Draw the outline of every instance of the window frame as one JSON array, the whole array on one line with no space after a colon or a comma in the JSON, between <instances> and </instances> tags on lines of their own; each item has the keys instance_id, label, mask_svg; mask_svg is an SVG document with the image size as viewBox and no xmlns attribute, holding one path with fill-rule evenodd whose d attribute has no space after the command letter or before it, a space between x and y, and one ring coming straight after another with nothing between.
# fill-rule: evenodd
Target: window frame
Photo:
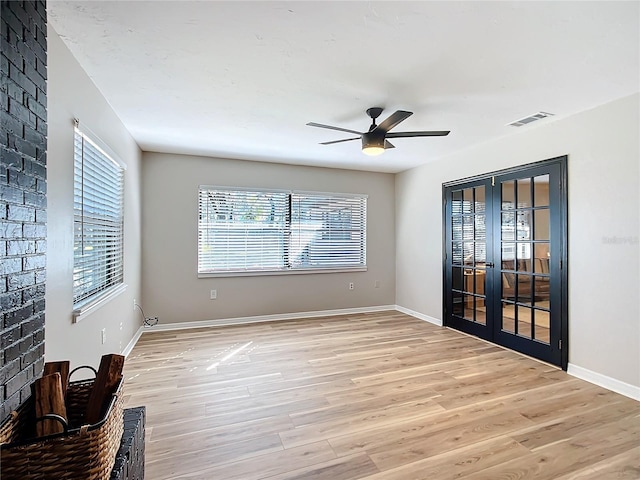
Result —
<instances>
[{"instance_id":1,"label":"window frame","mask_svg":"<svg viewBox=\"0 0 640 480\"><path fill-rule=\"evenodd\" d=\"M127 289L124 276L125 266L124 244L125 240L125 200L126 166L95 134L85 127L80 128L78 121L75 120L73 140L74 177L73 184L74 189L73 198L73 246L74 250L73 261L73 305L72 318L76 323ZM81 281L91 277L80 269L76 252L78 237L86 242L87 236L83 227L87 224L100 224L101 232L116 233L108 240L104 241L105 252L103 256L93 262L100 268L104 268L104 274L97 275L98 283L89 294L82 293L76 282L79 274ZM89 156L84 154L84 146L88 143L92 150L92 169L104 169L106 165L116 173L111 183L106 184L117 193L106 195L113 201L108 204L108 208L115 208L115 215L97 214L93 216L85 213L84 206L92 201L90 197L83 195L86 185L103 188L102 181L110 181L108 173L98 180L85 181L84 167ZM82 142L81 159L79 159L77 145L78 140ZM114 264L116 269L115 275L106 273ZM78 195L76 190L79 185L82 193ZM83 164L79 174L78 163ZM94 192L93 196L94 202L97 196ZM75 232L80 228L80 236ZM81 180L77 181L78 174Z\"/></svg>"},{"instance_id":2,"label":"window frame","mask_svg":"<svg viewBox=\"0 0 640 480\"><path fill-rule=\"evenodd\" d=\"M254 187L234 187L214 185L199 185L198 190L196 264L197 278L252 276L293 275L300 274L312 274L367 271L367 212L368 194L326 192L299 190L273 189ZM201 246L200 242L201 224L201 194L203 190L212 191L271 193L280 193L288 196L285 231L283 241L285 245L285 257L281 267L272 269L241 270L205 271L200 271L200 256ZM362 264L354 266L310 267L292 267L288 258L290 246L292 228L292 199L294 195L329 197L340 199L355 198L364 200L362 211L363 219L361 223L362 246L360 252L362 259Z\"/></svg>"}]
</instances>

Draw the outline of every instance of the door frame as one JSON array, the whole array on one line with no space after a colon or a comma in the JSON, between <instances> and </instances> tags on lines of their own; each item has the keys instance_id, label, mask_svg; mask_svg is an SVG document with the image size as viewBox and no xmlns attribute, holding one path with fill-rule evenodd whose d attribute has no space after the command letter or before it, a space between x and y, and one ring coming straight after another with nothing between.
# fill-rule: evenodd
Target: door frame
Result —
<instances>
[{"instance_id":1,"label":"door frame","mask_svg":"<svg viewBox=\"0 0 640 480\"><path fill-rule=\"evenodd\" d=\"M568 208L568 154L540 161L507 168L443 183L442 188L442 245L443 325L448 328L452 326L448 320L447 308L449 291L447 287L448 282L447 257L448 247L447 243L448 209L446 193L447 189L471 182L477 182L486 181L497 176L516 174L532 168L558 165L560 170L559 179L560 199L559 203L560 229L560 252L556 257L559 262L560 289L555 295L559 295L560 327L560 343L559 347L560 357L559 366L566 371L568 364L569 345L568 330L568 316L569 312L568 303ZM493 343L493 340L479 336ZM469 332L475 336L479 335Z\"/></svg>"}]
</instances>

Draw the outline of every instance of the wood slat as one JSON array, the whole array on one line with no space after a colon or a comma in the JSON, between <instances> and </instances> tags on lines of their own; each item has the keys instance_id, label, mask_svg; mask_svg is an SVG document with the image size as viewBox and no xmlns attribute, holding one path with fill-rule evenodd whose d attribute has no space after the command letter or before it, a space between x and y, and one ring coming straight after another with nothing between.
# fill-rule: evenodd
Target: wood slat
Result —
<instances>
[{"instance_id":1,"label":"wood slat","mask_svg":"<svg viewBox=\"0 0 640 480\"><path fill-rule=\"evenodd\" d=\"M111 398L122 378L122 374L125 360L124 356L117 354L108 354L102 356L100 365L88 401L85 417L85 421L89 424L94 424L100 421L104 416L104 412Z\"/></svg>"},{"instance_id":2,"label":"wood slat","mask_svg":"<svg viewBox=\"0 0 640 480\"><path fill-rule=\"evenodd\" d=\"M40 418L49 414L55 414L67 421L67 416L61 377L60 373L56 372L44 376L34 381L35 409L36 418ZM43 420L36 423L36 431L38 436L45 436L64 432L64 425L58 421L50 419L51 420Z\"/></svg>"},{"instance_id":3,"label":"wood slat","mask_svg":"<svg viewBox=\"0 0 640 480\"><path fill-rule=\"evenodd\" d=\"M68 387L70 368L70 361L57 361L55 362L46 362L44 366L43 375L49 375L55 373L59 373L61 378L62 392L65 397Z\"/></svg>"},{"instance_id":4,"label":"wood slat","mask_svg":"<svg viewBox=\"0 0 640 480\"><path fill-rule=\"evenodd\" d=\"M437 327L396 311L178 331L144 333L125 364L126 406L147 406L146 474L155 480L184 479L303 480L431 480L520 478L558 480L640 478L640 403L570 376L551 366L446 328ZM250 344L233 356L229 354L246 344Z\"/></svg>"}]
</instances>

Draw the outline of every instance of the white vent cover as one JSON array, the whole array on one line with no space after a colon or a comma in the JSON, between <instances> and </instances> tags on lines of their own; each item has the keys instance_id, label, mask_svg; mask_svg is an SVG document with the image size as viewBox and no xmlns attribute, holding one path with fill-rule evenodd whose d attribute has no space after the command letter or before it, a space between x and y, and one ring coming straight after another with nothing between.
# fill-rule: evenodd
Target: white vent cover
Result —
<instances>
[{"instance_id":1,"label":"white vent cover","mask_svg":"<svg viewBox=\"0 0 640 480\"><path fill-rule=\"evenodd\" d=\"M510 126L519 127L544 118L549 117L555 114L544 112L538 112L531 115L513 122L506 125Z\"/></svg>"}]
</instances>

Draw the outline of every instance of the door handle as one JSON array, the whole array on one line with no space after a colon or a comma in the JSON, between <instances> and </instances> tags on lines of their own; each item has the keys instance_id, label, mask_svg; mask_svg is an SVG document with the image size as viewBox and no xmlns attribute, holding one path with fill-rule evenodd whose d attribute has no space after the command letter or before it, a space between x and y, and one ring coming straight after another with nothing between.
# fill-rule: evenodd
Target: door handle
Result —
<instances>
[{"instance_id":1,"label":"door handle","mask_svg":"<svg viewBox=\"0 0 640 480\"><path fill-rule=\"evenodd\" d=\"M485 266L488 268L492 268L494 267L494 263L492 262L487 262L489 263L485 263Z\"/></svg>"}]
</instances>

